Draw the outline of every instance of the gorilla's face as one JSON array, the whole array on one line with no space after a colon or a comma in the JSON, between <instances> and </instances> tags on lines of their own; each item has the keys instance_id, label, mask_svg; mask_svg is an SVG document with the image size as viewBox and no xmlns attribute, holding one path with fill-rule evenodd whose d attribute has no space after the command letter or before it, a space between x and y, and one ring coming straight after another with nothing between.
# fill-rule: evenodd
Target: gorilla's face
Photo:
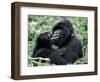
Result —
<instances>
[{"instance_id":1,"label":"gorilla's face","mask_svg":"<svg viewBox=\"0 0 100 82\"><path fill-rule=\"evenodd\" d=\"M51 40L54 45L58 46L62 46L62 44L64 44L67 40L70 34L70 32L67 28L67 30L62 29L64 30L60 29L58 29L53 32Z\"/></svg>"}]
</instances>

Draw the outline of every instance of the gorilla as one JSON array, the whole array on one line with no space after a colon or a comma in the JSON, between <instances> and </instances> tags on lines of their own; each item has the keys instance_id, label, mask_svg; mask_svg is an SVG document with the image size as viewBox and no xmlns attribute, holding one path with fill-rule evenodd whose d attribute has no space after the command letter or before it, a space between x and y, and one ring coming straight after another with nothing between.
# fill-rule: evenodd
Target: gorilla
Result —
<instances>
[{"instance_id":1,"label":"gorilla","mask_svg":"<svg viewBox=\"0 0 100 82\"><path fill-rule=\"evenodd\" d=\"M66 19L67 20L63 20L55 24L52 30L52 33L46 32L39 35L36 41L36 45L34 49L33 48L33 53L32 57L38 57L49 58L51 62L52 63L58 65L60 65L73 64L77 59L82 57L83 56L82 51L82 46L81 42L75 35L73 27L70 21Z\"/></svg>"}]
</instances>

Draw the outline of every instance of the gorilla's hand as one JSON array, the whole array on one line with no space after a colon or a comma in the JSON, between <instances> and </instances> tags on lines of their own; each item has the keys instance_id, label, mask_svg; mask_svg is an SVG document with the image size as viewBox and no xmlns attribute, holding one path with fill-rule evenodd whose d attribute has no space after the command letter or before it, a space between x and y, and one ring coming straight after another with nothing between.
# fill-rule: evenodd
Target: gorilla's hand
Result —
<instances>
[{"instance_id":1,"label":"gorilla's hand","mask_svg":"<svg viewBox=\"0 0 100 82\"><path fill-rule=\"evenodd\" d=\"M40 33L39 39L44 41L45 40L50 40L51 36L52 35L48 32L46 32L41 34Z\"/></svg>"},{"instance_id":2,"label":"gorilla's hand","mask_svg":"<svg viewBox=\"0 0 100 82\"><path fill-rule=\"evenodd\" d=\"M41 44L42 48L43 47L49 46L51 37L52 36L49 32L45 32L45 33L40 34L38 38L37 39L38 44Z\"/></svg>"}]
</instances>

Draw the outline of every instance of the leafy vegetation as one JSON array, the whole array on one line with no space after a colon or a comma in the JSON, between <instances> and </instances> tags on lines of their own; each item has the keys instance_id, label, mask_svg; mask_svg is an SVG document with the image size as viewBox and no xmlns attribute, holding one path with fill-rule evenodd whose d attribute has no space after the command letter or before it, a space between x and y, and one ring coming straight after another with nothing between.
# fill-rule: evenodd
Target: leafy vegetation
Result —
<instances>
[{"instance_id":1,"label":"leafy vegetation","mask_svg":"<svg viewBox=\"0 0 100 82\"><path fill-rule=\"evenodd\" d=\"M88 51L87 47L88 41L87 42L88 37L87 24L88 20L87 17L71 17L67 16L69 17L65 16L37 16L29 15L28 18L28 59L29 57L28 61L29 59L28 64L29 66L33 66L32 62L34 62L34 57L33 59L31 58L32 54L35 44L36 39L40 33L45 32L51 32L52 30L52 28L57 21L61 20L66 19L70 20L73 25L73 27L78 38L80 39L83 46L83 55L84 55L81 59L77 60L74 64L87 64L88 62L87 63L88 55ZM45 65L45 64L41 64L41 62L37 62L38 65L40 66ZM46 65L52 65L48 63L50 62L47 62Z\"/></svg>"}]
</instances>

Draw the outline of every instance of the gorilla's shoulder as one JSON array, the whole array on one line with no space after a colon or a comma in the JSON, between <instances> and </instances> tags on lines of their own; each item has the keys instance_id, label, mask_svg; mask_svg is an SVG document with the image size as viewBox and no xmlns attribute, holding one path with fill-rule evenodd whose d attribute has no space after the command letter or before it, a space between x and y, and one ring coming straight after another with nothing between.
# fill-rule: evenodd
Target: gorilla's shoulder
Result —
<instances>
[{"instance_id":1,"label":"gorilla's shoulder","mask_svg":"<svg viewBox=\"0 0 100 82\"><path fill-rule=\"evenodd\" d=\"M73 37L69 40L71 41L67 44L72 48L74 48L75 51L75 47L77 49L80 49L82 46L81 42L77 37Z\"/></svg>"}]
</instances>

